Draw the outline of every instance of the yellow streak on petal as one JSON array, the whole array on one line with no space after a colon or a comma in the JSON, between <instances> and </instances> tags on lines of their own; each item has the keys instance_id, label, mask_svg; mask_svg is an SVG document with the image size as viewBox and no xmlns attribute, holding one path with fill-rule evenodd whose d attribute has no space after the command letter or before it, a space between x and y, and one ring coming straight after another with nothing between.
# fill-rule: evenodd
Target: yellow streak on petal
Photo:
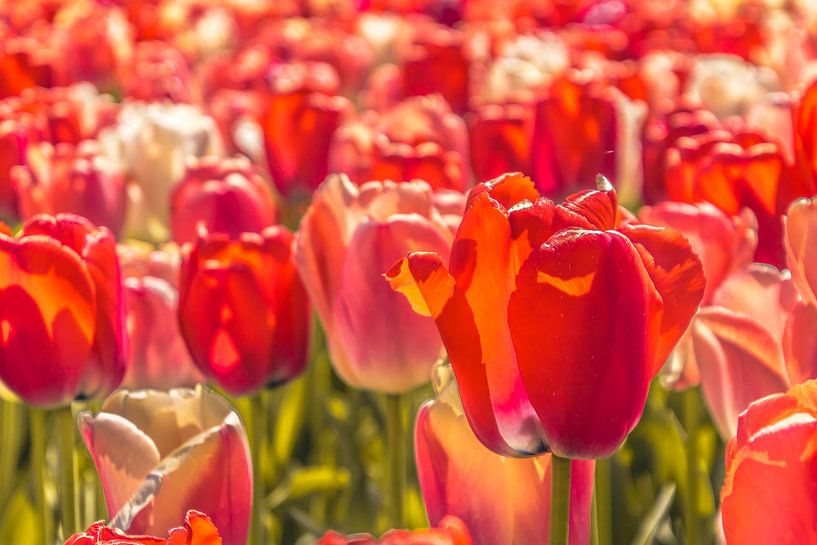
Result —
<instances>
[{"instance_id":1,"label":"yellow streak on petal","mask_svg":"<svg viewBox=\"0 0 817 545\"><path fill-rule=\"evenodd\" d=\"M577 297L585 295L591 290L595 274L595 271L588 273L588 274L567 279L560 278L538 270L537 275L537 282L548 284L561 291L569 295Z\"/></svg>"}]
</instances>

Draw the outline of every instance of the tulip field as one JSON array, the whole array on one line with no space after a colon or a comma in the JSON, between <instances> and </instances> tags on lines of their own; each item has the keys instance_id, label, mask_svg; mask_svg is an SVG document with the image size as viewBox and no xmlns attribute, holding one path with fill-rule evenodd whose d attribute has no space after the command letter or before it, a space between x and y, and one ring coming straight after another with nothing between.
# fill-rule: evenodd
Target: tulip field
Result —
<instances>
[{"instance_id":1,"label":"tulip field","mask_svg":"<svg viewBox=\"0 0 817 545\"><path fill-rule=\"evenodd\" d=\"M817 545L817 0L0 0L0 545Z\"/></svg>"}]
</instances>

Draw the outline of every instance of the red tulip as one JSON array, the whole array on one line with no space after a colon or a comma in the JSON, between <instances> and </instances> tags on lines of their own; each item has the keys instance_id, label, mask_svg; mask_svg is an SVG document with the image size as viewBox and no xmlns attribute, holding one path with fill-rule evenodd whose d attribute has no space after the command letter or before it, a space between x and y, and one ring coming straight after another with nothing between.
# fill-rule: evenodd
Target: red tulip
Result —
<instances>
[{"instance_id":1,"label":"red tulip","mask_svg":"<svg viewBox=\"0 0 817 545\"><path fill-rule=\"evenodd\" d=\"M17 95L26 89L37 87L50 87L58 84L59 76L57 51L33 38L21 37L12 37L5 40L0 49L0 98Z\"/></svg>"},{"instance_id":2,"label":"red tulip","mask_svg":"<svg viewBox=\"0 0 817 545\"><path fill-rule=\"evenodd\" d=\"M179 319L182 333L195 363L205 375L227 391L236 395L247 394L265 386L289 381L302 372L306 364L310 324L308 299L297 273L292 256L293 234L283 227L272 226L259 233L243 233L234 239L222 234L202 233L196 242L184 248L180 279Z\"/></svg>"},{"instance_id":3,"label":"red tulip","mask_svg":"<svg viewBox=\"0 0 817 545\"><path fill-rule=\"evenodd\" d=\"M484 447L474 435L463 412L456 384L449 368L440 367L435 381L436 399L427 402L420 408L417 419L415 442L418 475L430 523L437 526L447 514L461 518L474 535L474 545L548 545L550 506L551 454L543 454L537 457L521 459L503 457ZM587 545L590 539L590 511L593 486L594 461L576 460L572 462L570 521L570 544Z\"/></svg>"},{"instance_id":4,"label":"red tulip","mask_svg":"<svg viewBox=\"0 0 817 545\"><path fill-rule=\"evenodd\" d=\"M104 522L98 522L92 525L84 532L73 534L64 545L221 545L222 541L217 529L209 517L196 511L191 510L186 514L183 526L169 530L169 538L163 538L144 536L127 535L118 530L104 526Z\"/></svg>"},{"instance_id":5,"label":"red tulip","mask_svg":"<svg viewBox=\"0 0 817 545\"><path fill-rule=\"evenodd\" d=\"M706 201L712 203L728 215L738 215L743 207L751 209L757 217L759 241L756 260L782 266L783 256L781 241L782 231L779 216L784 213L790 199L784 186L789 177L779 148L760 135L746 132L733 134L723 131L711 131L706 133L686 138L680 138L667 153L666 172L666 186L669 199L691 203Z\"/></svg>"},{"instance_id":6,"label":"red tulip","mask_svg":"<svg viewBox=\"0 0 817 545\"><path fill-rule=\"evenodd\" d=\"M402 79L404 96L419 96L440 93L454 112L461 113L468 109L470 66L465 45L464 35L459 31L436 25L429 24L420 28L410 48L402 67Z\"/></svg>"},{"instance_id":7,"label":"red tulip","mask_svg":"<svg viewBox=\"0 0 817 545\"><path fill-rule=\"evenodd\" d=\"M598 190L573 194L561 206L539 196L530 179L518 174L509 174L474 188L453 246L448 270L439 254L415 252L388 272L392 287L406 294L416 310L434 317L461 388L464 410L478 439L501 455L530 455L548 450L564 458L598 458L612 454L639 420L650 383L691 320L704 292L703 268L687 242L676 230L633 224L618 226L616 193L603 177Z\"/></svg>"},{"instance_id":8,"label":"red tulip","mask_svg":"<svg viewBox=\"0 0 817 545\"><path fill-rule=\"evenodd\" d=\"M439 94L427 97L414 97L404 100L383 113L372 111L365 112L360 120L340 127L336 133L329 151L329 171L346 173L357 185L372 180L390 179L396 181L425 180L435 189L447 188L462 191L470 184L470 170L467 163L468 153L466 128L461 118L453 113Z\"/></svg>"},{"instance_id":9,"label":"red tulip","mask_svg":"<svg viewBox=\"0 0 817 545\"><path fill-rule=\"evenodd\" d=\"M169 246L159 250L152 250L148 244L145 248L131 244L118 246L117 250L123 271L129 345L127 371L121 386L129 388L153 388L162 390L182 386L191 386L205 378L194 364L181 336L177 317L178 311L178 282L179 260L178 249Z\"/></svg>"},{"instance_id":10,"label":"red tulip","mask_svg":"<svg viewBox=\"0 0 817 545\"><path fill-rule=\"evenodd\" d=\"M124 219L126 195L126 182L124 174L116 162L101 154L97 141L84 141L76 146L64 143L54 146L46 142L27 147L26 165L12 169L12 181L16 186L20 216L26 218L42 213L52 214L68 212L84 216L97 225L107 227L115 234L120 232Z\"/></svg>"},{"instance_id":11,"label":"red tulip","mask_svg":"<svg viewBox=\"0 0 817 545\"><path fill-rule=\"evenodd\" d=\"M315 545L474 545L470 533L461 520L451 516L443 519L440 523L439 528L434 528L414 530L391 530L378 539L366 534L358 534L347 537L332 531L326 533Z\"/></svg>"},{"instance_id":12,"label":"red tulip","mask_svg":"<svg viewBox=\"0 0 817 545\"><path fill-rule=\"evenodd\" d=\"M26 148L29 140L28 129L16 120L10 119L0 119L0 217L9 217L16 216L17 210L17 193L10 175L13 166L23 164L25 160Z\"/></svg>"},{"instance_id":13,"label":"red tulip","mask_svg":"<svg viewBox=\"0 0 817 545\"><path fill-rule=\"evenodd\" d=\"M344 175L333 175L317 190L300 226L296 246L296 258L299 270L326 332L332 363L342 379L353 387L393 393L405 392L427 381L432 367L441 354L442 346L432 321L413 312L408 302L383 282L382 275L396 259L413 250L437 251L446 261L453 236L448 223L436 205L434 194L426 182L370 182L357 187ZM388 320L371 320L375 314L388 316Z\"/></svg>"},{"instance_id":14,"label":"red tulip","mask_svg":"<svg viewBox=\"0 0 817 545\"><path fill-rule=\"evenodd\" d=\"M796 545L817 543L817 452L814 447L817 434L817 381L810 381L785 392L754 402L739 418L737 436L730 440L726 449L726 477L721 492L722 521L726 542L730 545L747 545L761 543L773 543L777 545Z\"/></svg>"},{"instance_id":15,"label":"red tulip","mask_svg":"<svg viewBox=\"0 0 817 545\"><path fill-rule=\"evenodd\" d=\"M204 387L199 386L194 389L118 391L105 400L99 413L95 417L88 411L78 414L79 430L100 476L112 528L135 534L154 535L172 531L189 509L207 512L218 529L225 545L245 545L249 527L252 496L252 472L247 438L237 414L224 399Z\"/></svg>"},{"instance_id":16,"label":"red tulip","mask_svg":"<svg viewBox=\"0 0 817 545\"><path fill-rule=\"evenodd\" d=\"M45 407L63 405L78 397L88 398L107 394L121 382L125 369L126 342L121 280L114 239L105 228L98 229L83 217L63 213L55 217L42 215L31 218L23 226L17 238L0 223L0 349L0 380L27 403Z\"/></svg>"},{"instance_id":17,"label":"red tulip","mask_svg":"<svg viewBox=\"0 0 817 545\"><path fill-rule=\"evenodd\" d=\"M331 67L320 62L278 66L272 78L273 92L265 98L259 122L262 127L269 171L279 192L286 197L298 190L310 192L321 183L328 173L327 158L331 140L345 113L350 107L349 100L337 95L337 76Z\"/></svg>"},{"instance_id":18,"label":"red tulip","mask_svg":"<svg viewBox=\"0 0 817 545\"><path fill-rule=\"evenodd\" d=\"M793 112L794 138L795 155L800 176L803 185L802 190L802 196L811 196L817 193L817 138L815 134L817 107L817 81L813 81L805 91Z\"/></svg>"},{"instance_id":19,"label":"red tulip","mask_svg":"<svg viewBox=\"0 0 817 545\"><path fill-rule=\"evenodd\" d=\"M536 104L535 122L532 145L532 176L540 192L546 195L562 195L572 192L586 184L598 173L615 180L619 186L629 188L635 183L636 156L639 116L627 97L616 88L590 79L587 74L572 71L554 80L545 97Z\"/></svg>"},{"instance_id":20,"label":"red tulip","mask_svg":"<svg viewBox=\"0 0 817 545\"><path fill-rule=\"evenodd\" d=\"M505 172L515 171L530 172L530 158L533 127L533 111L527 106L516 104L499 105L488 104L480 107L474 111L469 123L471 148L470 155L475 178L479 180L491 179Z\"/></svg>"},{"instance_id":21,"label":"red tulip","mask_svg":"<svg viewBox=\"0 0 817 545\"><path fill-rule=\"evenodd\" d=\"M275 223L277 218L277 209L271 189L246 158L238 156L230 160L212 155L189 161L184 179L175 187L171 196L171 224L174 241L180 244L195 241L199 229L203 227L210 233L220 232L235 236L242 232L258 232Z\"/></svg>"}]
</instances>

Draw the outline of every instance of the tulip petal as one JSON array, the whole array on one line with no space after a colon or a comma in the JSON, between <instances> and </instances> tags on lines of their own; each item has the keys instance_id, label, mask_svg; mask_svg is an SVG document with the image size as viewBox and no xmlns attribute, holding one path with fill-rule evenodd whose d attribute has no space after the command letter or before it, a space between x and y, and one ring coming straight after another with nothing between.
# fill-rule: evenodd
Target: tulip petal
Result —
<instances>
[{"instance_id":1,"label":"tulip petal","mask_svg":"<svg viewBox=\"0 0 817 545\"><path fill-rule=\"evenodd\" d=\"M817 307L811 304L800 302L793 310L789 317L783 337L783 350L790 384L795 385L817 377L817 329Z\"/></svg>"},{"instance_id":2,"label":"tulip petal","mask_svg":"<svg viewBox=\"0 0 817 545\"><path fill-rule=\"evenodd\" d=\"M81 412L77 419L80 433L97 469L105 495L108 512L112 517L126 503L160 459L160 454L151 438L141 431L136 425L119 415L103 413L94 418L87 412Z\"/></svg>"},{"instance_id":3,"label":"tulip petal","mask_svg":"<svg viewBox=\"0 0 817 545\"><path fill-rule=\"evenodd\" d=\"M747 316L719 307L708 307L701 310L692 325L693 344L705 401L722 437L727 438L734 436L738 421L738 415L753 401L770 394L787 390L787 385L780 346L767 330Z\"/></svg>"},{"instance_id":4,"label":"tulip petal","mask_svg":"<svg viewBox=\"0 0 817 545\"><path fill-rule=\"evenodd\" d=\"M596 458L606 456L615 451L639 419L654 370L654 358L659 332L661 303L638 253L626 237L616 232L566 230L558 233L532 254L519 273L508 309L508 324L518 358L520 372L542 425L549 447L559 456L575 458ZM604 362L605 373L600 373L596 361Z\"/></svg>"},{"instance_id":5,"label":"tulip petal","mask_svg":"<svg viewBox=\"0 0 817 545\"><path fill-rule=\"evenodd\" d=\"M663 312L661 320L661 332L654 362L655 373L663 366L670 353L688 326L703 297L705 286L702 264L682 234L674 229L631 224L622 227L620 231L631 240L639 252L649 275L663 302Z\"/></svg>"},{"instance_id":6,"label":"tulip petal","mask_svg":"<svg viewBox=\"0 0 817 545\"><path fill-rule=\"evenodd\" d=\"M792 204L783 220L785 233L784 241L787 257L787 262L793 278L802 296L813 304L817 306L817 197L810 199L802 199Z\"/></svg>"}]
</instances>

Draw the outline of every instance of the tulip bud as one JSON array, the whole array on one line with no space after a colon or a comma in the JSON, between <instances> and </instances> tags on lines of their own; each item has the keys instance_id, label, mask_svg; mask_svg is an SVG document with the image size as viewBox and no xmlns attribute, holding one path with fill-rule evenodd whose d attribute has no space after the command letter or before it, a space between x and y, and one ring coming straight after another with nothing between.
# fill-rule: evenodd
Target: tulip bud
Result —
<instances>
[{"instance_id":1,"label":"tulip bud","mask_svg":"<svg viewBox=\"0 0 817 545\"><path fill-rule=\"evenodd\" d=\"M448 515L458 516L471 531L476 545L546 545L550 522L551 454L526 459L508 458L494 453L479 442L472 432L462 408L456 383L449 367L440 365L434 371L436 398L428 401L420 408L417 418L415 437L418 474L430 523L436 526ZM575 545L588 545L590 536L590 511L593 487L594 461L575 460L571 462L570 544ZM485 475L491 475L493 479L485 480Z\"/></svg>"},{"instance_id":2,"label":"tulip bud","mask_svg":"<svg viewBox=\"0 0 817 545\"><path fill-rule=\"evenodd\" d=\"M77 416L81 435L100 476L112 528L137 535L167 534L190 509L208 513L225 545L244 545L249 529L252 492L252 469L247 438L238 415L224 399L202 386L191 389L117 391L106 399L96 416L85 410Z\"/></svg>"},{"instance_id":3,"label":"tulip bud","mask_svg":"<svg viewBox=\"0 0 817 545\"><path fill-rule=\"evenodd\" d=\"M427 183L419 181L404 183L371 181L357 188L345 175L331 175L318 190L301 223L296 243L296 259L299 270L326 332L332 363L342 379L353 387L392 393L406 392L428 380L430 369L440 355L442 347L432 321L413 312L408 302L389 289L382 276L397 259L413 250L436 251L447 259L452 238L451 229L434 204L434 194ZM375 313L390 316L388 320L372 321L370 317Z\"/></svg>"},{"instance_id":4,"label":"tulip bud","mask_svg":"<svg viewBox=\"0 0 817 545\"><path fill-rule=\"evenodd\" d=\"M90 398L107 394L119 385L125 371L126 342L120 271L113 237L105 228L98 229L86 219L70 214L61 214L55 217L40 215L28 219L17 237L12 237L9 231L0 230L0 369L0 380L27 403L43 407L64 405L76 398Z\"/></svg>"},{"instance_id":5,"label":"tulip bud","mask_svg":"<svg viewBox=\"0 0 817 545\"><path fill-rule=\"evenodd\" d=\"M180 280L179 322L183 336L195 363L206 376L232 394L241 395L251 393L263 387L288 381L300 374L306 365L310 320L307 296L296 271L292 256L293 235L283 227L272 226L259 233L243 233L233 239L222 233L213 234L202 232L197 240L184 248Z\"/></svg>"},{"instance_id":6,"label":"tulip bud","mask_svg":"<svg viewBox=\"0 0 817 545\"><path fill-rule=\"evenodd\" d=\"M420 29L411 46L402 67L403 92L405 96L419 96L440 93L454 112L461 113L467 109L470 85L470 67L463 34L459 31L435 25L429 25ZM435 77L428 77L431 73Z\"/></svg>"},{"instance_id":7,"label":"tulip bud","mask_svg":"<svg viewBox=\"0 0 817 545\"><path fill-rule=\"evenodd\" d=\"M12 181L16 186L20 216L25 219L40 213L53 214L68 212L84 216L96 225L107 227L115 234L120 232L124 220L126 193L125 178L117 163L100 153L98 143L94 141L84 141L76 146L64 143L54 146L46 142L27 147L27 166L16 167L12 172Z\"/></svg>"},{"instance_id":8,"label":"tulip bud","mask_svg":"<svg viewBox=\"0 0 817 545\"><path fill-rule=\"evenodd\" d=\"M193 103L197 96L194 80L186 61L180 52L164 42L141 42L137 44L132 63L122 67L122 78L125 96L132 99L149 102L167 100L177 103Z\"/></svg>"},{"instance_id":9,"label":"tulip bud","mask_svg":"<svg viewBox=\"0 0 817 545\"><path fill-rule=\"evenodd\" d=\"M504 173L514 171L531 172L530 159L533 128L533 113L530 107L519 104L509 104L503 105L487 104L479 107L473 112L469 122L470 136L470 156L476 180L492 179Z\"/></svg>"},{"instance_id":10,"label":"tulip bud","mask_svg":"<svg viewBox=\"0 0 817 545\"><path fill-rule=\"evenodd\" d=\"M226 233L233 237L242 232L259 232L276 222L277 210L272 192L265 181L246 158L240 156L230 159L213 156L190 160L184 179L174 188L171 198L171 223L173 240L180 244L195 241L198 232L202 227L209 233Z\"/></svg>"}]
</instances>

